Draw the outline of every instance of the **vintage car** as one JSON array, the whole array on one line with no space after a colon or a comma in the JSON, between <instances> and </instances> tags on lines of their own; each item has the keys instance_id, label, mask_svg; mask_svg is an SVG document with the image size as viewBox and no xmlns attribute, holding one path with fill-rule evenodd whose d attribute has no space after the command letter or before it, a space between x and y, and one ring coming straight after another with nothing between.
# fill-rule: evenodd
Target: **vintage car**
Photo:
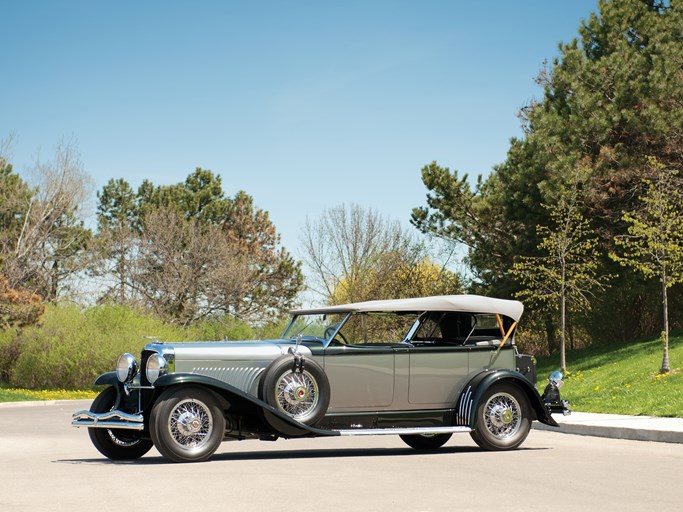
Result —
<instances>
[{"instance_id":1,"label":"vintage car","mask_svg":"<svg viewBox=\"0 0 683 512\"><path fill-rule=\"evenodd\" d=\"M439 449L454 433L467 433L485 450L515 449L526 439L533 419L557 427L551 412L568 413L568 404L560 398L561 373L552 374L542 398L536 390L535 361L532 356L519 354L514 342L515 329L524 309L521 302L470 295L457 295L365 302L293 311L291 321L279 341L165 343L157 341L145 345L139 362L128 352L118 358L116 370L100 376L94 384L107 386L93 402L90 410L74 413L72 425L87 428L94 446L110 460L138 459L154 446L166 459L178 462L206 461L225 440L261 439L392 434L400 436L409 446L421 450Z\"/></svg>"}]
</instances>

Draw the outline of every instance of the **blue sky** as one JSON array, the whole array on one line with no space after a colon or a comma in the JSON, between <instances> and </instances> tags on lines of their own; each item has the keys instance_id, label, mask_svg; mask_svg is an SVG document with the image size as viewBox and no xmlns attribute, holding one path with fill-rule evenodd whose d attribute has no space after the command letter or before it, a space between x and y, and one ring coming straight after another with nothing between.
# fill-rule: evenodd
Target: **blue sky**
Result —
<instances>
[{"instance_id":1,"label":"blue sky","mask_svg":"<svg viewBox=\"0 0 683 512\"><path fill-rule=\"evenodd\" d=\"M2 79L0 83L0 138L14 134L12 161L22 174L38 155L48 159L61 137L76 140L84 165L99 190L110 178L124 177L136 188L145 177L160 185L180 182L198 166L221 174L227 195L245 189L260 207L268 210L288 249L294 253L306 216L314 220L327 206L355 202L407 223L412 207L424 205L426 192L420 180L420 168L433 160L471 175L486 174L506 157L510 137L521 135L517 109L542 93L533 81L544 60L557 56L557 43L577 37L579 24L596 8L596 0L536 1L349 1L345 2L281 1L222 2L218 1L0 1Z\"/></svg>"}]
</instances>

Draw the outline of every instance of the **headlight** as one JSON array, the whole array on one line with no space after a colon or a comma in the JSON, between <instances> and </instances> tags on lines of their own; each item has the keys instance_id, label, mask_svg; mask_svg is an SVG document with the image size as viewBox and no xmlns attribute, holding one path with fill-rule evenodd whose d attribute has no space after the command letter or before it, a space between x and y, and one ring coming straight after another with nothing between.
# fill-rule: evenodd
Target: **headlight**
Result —
<instances>
[{"instance_id":1,"label":"headlight","mask_svg":"<svg viewBox=\"0 0 683 512\"><path fill-rule=\"evenodd\" d=\"M168 372L168 364L166 360L162 355L158 354L153 354L147 359L146 370L146 376L149 382L152 384L161 376Z\"/></svg>"},{"instance_id":2,"label":"headlight","mask_svg":"<svg viewBox=\"0 0 683 512\"><path fill-rule=\"evenodd\" d=\"M116 369L118 380L123 383L130 382L135 376L137 372L138 367L137 362L134 357L129 353L124 353L118 358L117 365L117 369Z\"/></svg>"}]
</instances>

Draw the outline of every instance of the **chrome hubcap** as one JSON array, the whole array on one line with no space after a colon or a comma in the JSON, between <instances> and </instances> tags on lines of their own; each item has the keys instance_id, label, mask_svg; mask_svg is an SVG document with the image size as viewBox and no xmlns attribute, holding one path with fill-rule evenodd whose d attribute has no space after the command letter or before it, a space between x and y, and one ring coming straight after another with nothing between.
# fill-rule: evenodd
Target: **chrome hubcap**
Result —
<instances>
[{"instance_id":1,"label":"chrome hubcap","mask_svg":"<svg viewBox=\"0 0 683 512\"><path fill-rule=\"evenodd\" d=\"M297 419L300 419L313 410L318 402L318 386L313 377L308 371L298 372L294 372L290 370L283 374L276 383L276 395L278 408L287 414Z\"/></svg>"},{"instance_id":2,"label":"chrome hubcap","mask_svg":"<svg viewBox=\"0 0 683 512\"><path fill-rule=\"evenodd\" d=\"M521 409L519 404L515 398L511 395L506 393L498 393L489 398L484 409L484 423L488 431L496 437L500 439L505 439L514 435L519 429L521 425Z\"/></svg>"},{"instance_id":3,"label":"chrome hubcap","mask_svg":"<svg viewBox=\"0 0 683 512\"><path fill-rule=\"evenodd\" d=\"M213 429L213 421L211 413L208 407L203 402L191 399L187 399L180 402L173 408L169 417L168 427L172 437L179 446L186 449L194 449L199 448L208 442Z\"/></svg>"}]
</instances>

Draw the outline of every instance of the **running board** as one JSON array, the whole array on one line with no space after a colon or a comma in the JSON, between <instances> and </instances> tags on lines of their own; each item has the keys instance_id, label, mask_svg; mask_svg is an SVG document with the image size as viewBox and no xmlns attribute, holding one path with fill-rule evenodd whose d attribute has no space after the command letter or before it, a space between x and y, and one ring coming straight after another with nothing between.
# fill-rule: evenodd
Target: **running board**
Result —
<instances>
[{"instance_id":1,"label":"running board","mask_svg":"<svg viewBox=\"0 0 683 512\"><path fill-rule=\"evenodd\" d=\"M446 427L426 427L404 428L387 428L365 429L355 429L333 430L343 436L383 435L432 435L458 433L468 433L473 431L470 427L462 426L448 426Z\"/></svg>"}]
</instances>

